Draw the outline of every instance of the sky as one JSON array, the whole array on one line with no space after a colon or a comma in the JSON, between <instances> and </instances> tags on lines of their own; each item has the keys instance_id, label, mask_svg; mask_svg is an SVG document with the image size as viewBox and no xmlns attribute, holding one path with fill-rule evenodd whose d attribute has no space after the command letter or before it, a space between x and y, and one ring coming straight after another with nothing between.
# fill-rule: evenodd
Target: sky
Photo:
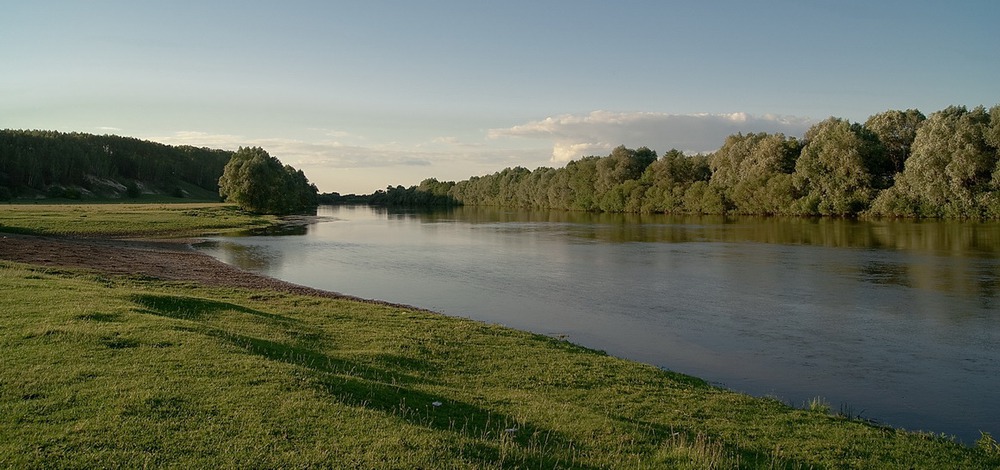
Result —
<instances>
[{"instance_id":1,"label":"sky","mask_svg":"<svg viewBox=\"0 0 1000 470\"><path fill-rule=\"evenodd\" d=\"M990 107L1000 103L1000 1L982 1L634 1L330 1L94 0L90 1L0 1L0 128L49 130L130 136L171 144L236 150L240 146L260 146L285 163L303 170L322 192L369 193L387 186L412 186L427 178L456 181L513 167L557 167L586 155L607 155L617 145L694 153L714 151L736 132L779 132L800 138L810 126L831 116L859 122L885 110L915 108L927 114L955 105Z\"/></svg>"}]
</instances>

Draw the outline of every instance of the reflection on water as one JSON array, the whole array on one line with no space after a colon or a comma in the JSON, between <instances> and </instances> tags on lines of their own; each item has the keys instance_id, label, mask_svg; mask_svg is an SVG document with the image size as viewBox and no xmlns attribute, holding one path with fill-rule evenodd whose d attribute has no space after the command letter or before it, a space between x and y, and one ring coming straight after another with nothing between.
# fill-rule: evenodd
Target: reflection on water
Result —
<instances>
[{"instance_id":1,"label":"reflection on water","mask_svg":"<svg viewBox=\"0 0 1000 470\"><path fill-rule=\"evenodd\" d=\"M306 223L295 223L293 224L282 224L278 225L252 229L248 230L244 235L249 236L283 236L306 235L310 226Z\"/></svg>"},{"instance_id":2,"label":"reflection on water","mask_svg":"<svg viewBox=\"0 0 1000 470\"><path fill-rule=\"evenodd\" d=\"M381 209L388 217L397 219L414 217L426 223L458 221L474 224L543 224L545 230L557 225L572 231L571 235L606 242L665 242L678 243L703 241L720 242L749 242L804 245L844 248L863 248L909 250L965 256L996 255L1000 250L1000 223L989 222L889 220L871 221L831 218L814 218L689 215L586 213L588 212L506 210L494 208L462 208L449 211L425 212L393 212Z\"/></svg>"},{"instance_id":3,"label":"reflection on water","mask_svg":"<svg viewBox=\"0 0 1000 470\"><path fill-rule=\"evenodd\" d=\"M861 280L878 284L894 284L906 287L912 287L907 266L901 264L876 261L870 261L861 267L860 275Z\"/></svg>"},{"instance_id":4,"label":"reflection on water","mask_svg":"<svg viewBox=\"0 0 1000 470\"><path fill-rule=\"evenodd\" d=\"M229 263L297 283L364 297L377 298L547 334L566 335L570 341L699 377L756 395L771 395L797 406L816 396L863 412L863 416L903 427L953 434L970 443L984 430L1000 436L1000 393L995 385L1000 373L1000 225L995 223L887 221L794 218L690 217L497 210L465 208L436 212L399 212L359 207L326 207L319 212L325 220L309 227L303 235L219 238L201 249Z\"/></svg>"},{"instance_id":5,"label":"reflection on water","mask_svg":"<svg viewBox=\"0 0 1000 470\"><path fill-rule=\"evenodd\" d=\"M397 221L413 217L423 223L457 222L497 226L496 231L519 232L561 232L568 237L598 242L619 243L643 242L680 243L702 242L757 243L907 251L925 256L915 264L912 259L904 263L873 259L857 267L857 279L878 284L893 284L981 298L984 306L993 306L1000 284L1000 267L994 264L980 266L974 262L962 262L964 258L1000 258L1000 222L984 222L921 220L894 220L862 221L849 219L733 216L695 216L651 214L617 214L562 211L537 211L463 207L445 211L395 211L379 208L377 212Z\"/></svg>"},{"instance_id":6,"label":"reflection on water","mask_svg":"<svg viewBox=\"0 0 1000 470\"><path fill-rule=\"evenodd\" d=\"M251 272L270 272L276 266L281 266L283 259L281 250L273 250L260 246L246 245L229 241L208 241L198 245L197 248L214 253L219 259L226 263Z\"/></svg>"}]
</instances>

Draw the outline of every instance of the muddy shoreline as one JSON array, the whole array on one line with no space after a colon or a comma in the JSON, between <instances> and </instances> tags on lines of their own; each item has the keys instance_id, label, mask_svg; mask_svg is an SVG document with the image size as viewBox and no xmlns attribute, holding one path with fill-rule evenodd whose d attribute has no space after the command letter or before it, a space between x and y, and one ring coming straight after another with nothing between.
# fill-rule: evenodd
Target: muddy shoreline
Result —
<instances>
[{"instance_id":1,"label":"muddy shoreline","mask_svg":"<svg viewBox=\"0 0 1000 470\"><path fill-rule=\"evenodd\" d=\"M113 275L140 276L172 281L190 281L209 286L275 291L292 294L351 300L414 309L414 307L360 298L303 286L241 270L226 264L196 250L192 245L200 241L196 239L130 239L46 236L0 233L0 260L43 266L85 269Z\"/></svg>"}]
</instances>

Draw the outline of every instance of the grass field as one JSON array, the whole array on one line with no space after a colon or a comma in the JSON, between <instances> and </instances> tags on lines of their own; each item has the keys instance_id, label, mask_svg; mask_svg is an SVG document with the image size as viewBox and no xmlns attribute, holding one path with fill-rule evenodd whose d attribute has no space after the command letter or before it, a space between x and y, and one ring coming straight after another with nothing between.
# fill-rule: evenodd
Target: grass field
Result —
<instances>
[{"instance_id":1,"label":"grass field","mask_svg":"<svg viewBox=\"0 0 1000 470\"><path fill-rule=\"evenodd\" d=\"M46 235L109 236L149 237L154 236L194 236L208 233L269 226L275 223L275 217L254 215L242 211L232 204L212 203L130 204L99 204L12 204L0 205L0 232Z\"/></svg>"},{"instance_id":2,"label":"grass field","mask_svg":"<svg viewBox=\"0 0 1000 470\"><path fill-rule=\"evenodd\" d=\"M0 262L0 349L0 468L170 467L175 468L780 468L999 468L1000 453L993 442L967 448L943 437L879 427L829 414L822 406L808 411L710 386L698 379L615 358L552 338L406 308L256 290L210 288L196 284Z\"/></svg>"}]
</instances>

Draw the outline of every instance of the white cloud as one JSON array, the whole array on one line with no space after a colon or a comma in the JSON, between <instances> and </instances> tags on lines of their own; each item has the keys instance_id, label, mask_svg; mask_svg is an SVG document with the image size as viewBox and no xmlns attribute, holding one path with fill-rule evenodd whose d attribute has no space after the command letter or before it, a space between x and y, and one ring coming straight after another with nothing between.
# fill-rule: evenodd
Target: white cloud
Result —
<instances>
[{"instance_id":1,"label":"white cloud","mask_svg":"<svg viewBox=\"0 0 1000 470\"><path fill-rule=\"evenodd\" d=\"M504 165L515 165L533 161L537 162L542 154L536 149L530 150L489 147L480 142L468 142L452 136L439 137L423 143L407 144L392 142L370 145L352 145L333 140L310 142L302 140L285 138L250 138L239 135L210 133L194 131L181 131L167 136L148 137L151 140L171 145L185 145L233 150L240 147L255 146L264 148L269 154L278 158L284 163L295 166L302 165L319 166L333 169L356 168L382 168L392 166L425 166L433 164L452 164L473 163L479 165L496 165L498 171Z\"/></svg>"},{"instance_id":2,"label":"white cloud","mask_svg":"<svg viewBox=\"0 0 1000 470\"><path fill-rule=\"evenodd\" d=\"M191 131L176 132L162 137L143 137L161 143L236 150L240 146L260 146L285 163L302 170L324 191L366 193L390 185L412 185L429 176L444 180L463 180L473 176L492 173L510 166L524 166L531 169L541 166L559 164L588 155L607 155L616 146L625 145L631 148L646 146L661 154L672 148L692 153L713 151L721 146L727 136L739 132L779 132L800 137L814 121L806 119L767 115L755 116L742 113L720 114L674 115L659 113L619 113L596 111L585 115L562 115L525 123L510 128L489 130L485 140L475 134L458 136L443 133L414 142L382 141L342 131L326 129L308 129L317 139L282 136L265 138Z\"/></svg>"},{"instance_id":3,"label":"white cloud","mask_svg":"<svg viewBox=\"0 0 1000 470\"><path fill-rule=\"evenodd\" d=\"M306 130L320 133L326 136L341 139L351 137L356 138L360 138L360 137L346 131L334 129L316 128L310 128Z\"/></svg>"},{"instance_id":4,"label":"white cloud","mask_svg":"<svg viewBox=\"0 0 1000 470\"><path fill-rule=\"evenodd\" d=\"M811 119L787 116L767 115L756 116L743 113L719 114L692 114L684 115L646 112L620 113L604 111L595 111L585 115L561 115L502 129L491 129L487 135L492 139L513 138L543 139L552 141L552 162L563 162L589 155L602 155L617 145L625 145L632 148L645 146L662 153L670 149L676 149L691 153L710 152L720 148L727 136L740 132L760 132L779 133L799 137L816 121Z\"/></svg>"},{"instance_id":5,"label":"white cloud","mask_svg":"<svg viewBox=\"0 0 1000 470\"><path fill-rule=\"evenodd\" d=\"M552 162L565 162L588 155L601 155L609 153L615 146L609 143L573 143L557 141L552 148Z\"/></svg>"},{"instance_id":6,"label":"white cloud","mask_svg":"<svg viewBox=\"0 0 1000 470\"><path fill-rule=\"evenodd\" d=\"M425 142L414 145L416 148L425 149L433 149L445 152L463 152L472 151L476 149L483 149L485 146L482 141L472 142L465 140L455 136L440 136Z\"/></svg>"},{"instance_id":7,"label":"white cloud","mask_svg":"<svg viewBox=\"0 0 1000 470\"><path fill-rule=\"evenodd\" d=\"M460 144L459 138L452 136L441 136L443 137L438 137L432 140L432 143L441 144L456 145Z\"/></svg>"}]
</instances>

